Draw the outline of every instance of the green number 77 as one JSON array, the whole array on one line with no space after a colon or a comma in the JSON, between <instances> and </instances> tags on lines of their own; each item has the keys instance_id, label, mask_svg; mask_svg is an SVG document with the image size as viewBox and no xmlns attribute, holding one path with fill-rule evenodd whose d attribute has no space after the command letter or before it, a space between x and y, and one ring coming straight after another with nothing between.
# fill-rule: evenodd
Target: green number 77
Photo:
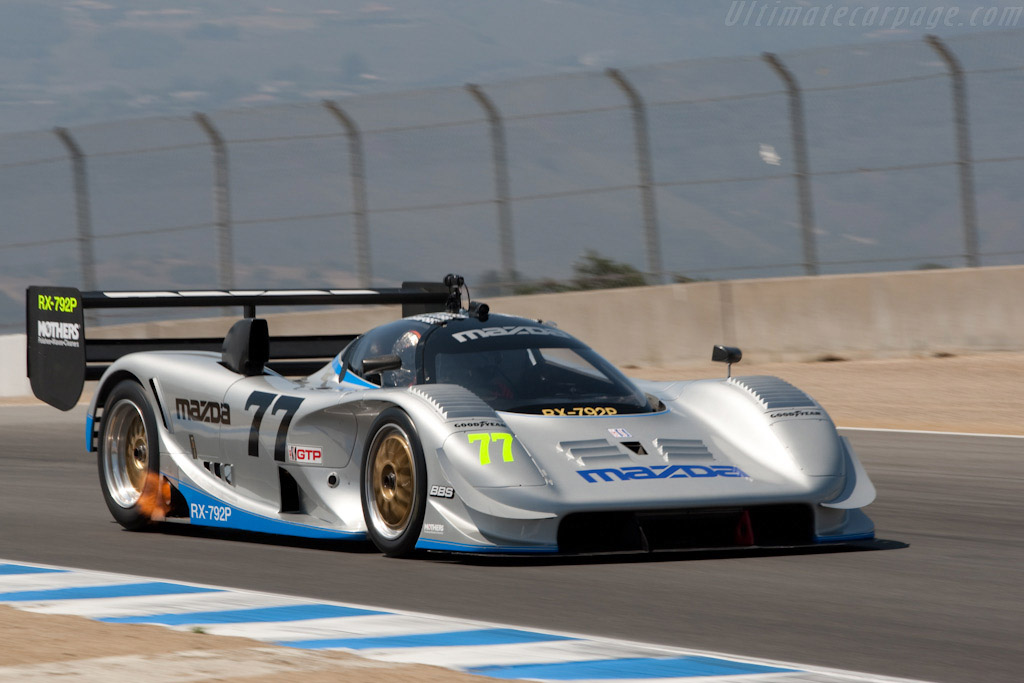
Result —
<instances>
[{"instance_id":1,"label":"green number 77","mask_svg":"<svg viewBox=\"0 0 1024 683\"><path fill-rule=\"evenodd\" d=\"M486 465L491 463L490 454L490 443L495 442L502 441L502 458L504 462L513 462L512 446L513 434L507 433L475 433L467 435L469 443L479 443L480 465Z\"/></svg>"}]
</instances>

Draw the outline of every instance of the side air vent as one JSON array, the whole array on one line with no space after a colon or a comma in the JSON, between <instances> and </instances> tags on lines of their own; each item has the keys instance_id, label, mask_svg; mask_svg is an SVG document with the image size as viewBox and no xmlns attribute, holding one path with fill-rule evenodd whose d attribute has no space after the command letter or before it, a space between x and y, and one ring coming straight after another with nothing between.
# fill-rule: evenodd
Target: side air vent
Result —
<instances>
[{"instance_id":1,"label":"side air vent","mask_svg":"<svg viewBox=\"0 0 1024 683\"><path fill-rule=\"evenodd\" d=\"M782 379L771 376L748 376L744 377L732 377L726 381L745 391L767 411L785 408L812 407L816 405L812 399L802 391Z\"/></svg>"},{"instance_id":2,"label":"side air vent","mask_svg":"<svg viewBox=\"0 0 1024 683\"><path fill-rule=\"evenodd\" d=\"M604 461L609 458L626 457L622 450L616 445L610 443L604 439L592 439L590 440L566 441L558 443L558 448L568 456L582 465L594 464L595 461Z\"/></svg>"},{"instance_id":3,"label":"side air vent","mask_svg":"<svg viewBox=\"0 0 1024 683\"><path fill-rule=\"evenodd\" d=\"M202 466L215 476L221 479L229 485L234 485L234 467L230 464L222 464L218 462L208 461L201 461Z\"/></svg>"},{"instance_id":4,"label":"side air vent","mask_svg":"<svg viewBox=\"0 0 1024 683\"><path fill-rule=\"evenodd\" d=\"M285 513L297 513L302 512L300 492L300 488L297 482L291 474L283 468L279 467L280 497L281 503L280 512Z\"/></svg>"},{"instance_id":5,"label":"side air vent","mask_svg":"<svg viewBox=\"0 0 1024 683\"><path fill-rule=\"evenodd\" d=\"M665 439L659 438L654 441L655 446L666 461L678 460L691 461L695 459L712 459L713 456L703 441L694 439Z\"/></svg>"},{"instance_id":6,"label":"side air vent","mask_svg":"<svg viewBox=\"0 0 1024 683\"><path fill-rule=\"evenodd\" d=\"M410 391L426 400L446 420L462 419L476 417L497 417L495 411L474 394L465 388L455 385L423 385L412 387Z\"/></svg>"}]
</instances>

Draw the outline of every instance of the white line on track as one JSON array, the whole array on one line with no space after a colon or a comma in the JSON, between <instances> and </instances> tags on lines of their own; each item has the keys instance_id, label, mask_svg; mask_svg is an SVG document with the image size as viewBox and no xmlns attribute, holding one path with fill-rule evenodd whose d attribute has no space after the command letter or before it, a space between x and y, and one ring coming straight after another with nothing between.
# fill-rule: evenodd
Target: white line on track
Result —
<instances>
[{"instance_id":1,"label":"white line on track","mask_svg":"<svg viewBox=\"0 0 1024 683\"><path fill-rule=\"evenodd\" d=\"M26 611L47 614L61 614L95 618L107 618L146 614L168 614L283 606L296 604L296 597L268 595L256 595L232 591L232 592L192 595L165 595L122 597L55 601L43 604L30 604L23 607ZM309 605L319 601L308 600Z\"/></svg>"},{"instance_id":2,"label":"white line on track","mask_svg":"<svg viewBox=\"0 0 1024 683\"><path fill-rule=\"evenodd\" d=\"M272 641L272 642L309 639L350 638L442 633L460 630L466 623L462 620L448 620L438 617L426 617L390 613L378 615L326 618L284 622L246 623L203 625L202 630L213 635L230 636ZM177 630L188 631L197 624L184 624L171 627Z\"/></svg>"},{"instance_id":3,"label":"white line on track","mask_svg":"<svg viewBox=\"0 0 1024 683\"><path fill-rule=\"evenodd\" d=\"M1024 435L1011 435L988 433L977 433L957 432L918 430L895 429L881 428L845 427L840 426L836 428L840 431L874 432L885 433L916 434L923 435L949 436L966 437L991 438L1014 439L1024 439Z\"/></svg>"},{"instance_id":4,"label":"white line on track","mask_svg":"<svg viewBox=\"0 0 1024 683\"><path fill-rule=\"evenodd\" d=\"M359 652L361 656L397 663L419 663L458 668L467 668L489 666L511 666L527 662L561 663L657 657L666 654L657 647L614 642L601 642L581 639L543 643L525 643L484 646L457 646L370 650ZM763 678L766 674L756 674Z\"/></svg>"}]
</instances>

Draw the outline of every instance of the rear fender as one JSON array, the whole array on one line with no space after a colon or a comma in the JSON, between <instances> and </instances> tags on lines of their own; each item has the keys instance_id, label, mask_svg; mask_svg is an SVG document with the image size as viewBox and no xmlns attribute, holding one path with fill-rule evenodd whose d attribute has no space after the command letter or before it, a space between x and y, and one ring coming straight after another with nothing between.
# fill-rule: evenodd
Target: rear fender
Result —
<instances>
[{"instance_id":1,"label":"rear fender","mask_svg":"<svg viewBox=\"0 0 1024 683\"><path fill-rule=\"evenodd\" d=\"M155 392L153 387L140 379L136 369L131 367L131 359L116 362L103 374L96 387L86 413L86 452L96 452L101 427L102 413L109 395L114 388L123 381L127 380L134 381L141 385L162 424L166 429L167 421L166 413L157 406L162 407L161 398Z\"/></svg>"}]
</instances>

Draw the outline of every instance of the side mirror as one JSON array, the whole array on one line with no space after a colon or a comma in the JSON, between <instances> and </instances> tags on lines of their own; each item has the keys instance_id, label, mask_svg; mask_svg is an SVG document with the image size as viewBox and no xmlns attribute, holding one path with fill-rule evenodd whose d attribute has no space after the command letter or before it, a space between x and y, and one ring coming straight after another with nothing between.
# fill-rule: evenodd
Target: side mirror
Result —
<instances>
[{"instance_id":1,"label":"side mirror","mask_svg":"<svg viewBox=\"0 0 1024 683\"><path fill-rule=\"evenodd\" d=\"M712 361L719 362L723 362L727 363L727 377L731 377L731 364L739 362L742 358L742 351L737 347L732 347L720 345L713 346Z\"/></svg>"},{"instance_id":2,"label":"side mirror","mask_svg":"<svg viewBox=\"0 0 1024 683\"><path fill-rule=\"evenodd\" d=\"M489 317L489 305L485 303L475 301L470 303L469 313L470 317L476 318L482 322L486 322Z\"/></svg>"},{"instance_id":3,"label":"side mirror","mask_svg":"<svg viewBox=\"0 0 1024 683\"><path fill-rule=\"evenodd\" d=\"M398 355L392 354L368 358L362 360L361 373L365 378L368 375L379 374L387 371L400 369L402 365L401 359Z\"/></svg>"}]
</instances>

